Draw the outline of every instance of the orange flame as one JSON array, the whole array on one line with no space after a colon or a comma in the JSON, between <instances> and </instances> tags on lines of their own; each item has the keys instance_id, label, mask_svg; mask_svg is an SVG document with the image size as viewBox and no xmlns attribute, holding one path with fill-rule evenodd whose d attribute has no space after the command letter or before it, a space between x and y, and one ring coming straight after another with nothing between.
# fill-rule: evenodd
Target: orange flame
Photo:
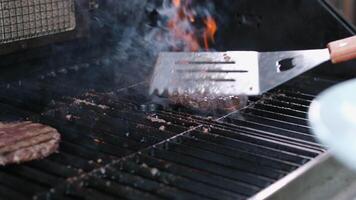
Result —
<instances>
[{"instance_id":1,"label":"orange flame","mask_svg":"<svg viewBox=\"0 0 356 200\"><path fill-rule=\"evenodd\" d=\"M209 42L214 42L214 38L217 31L217 24L213 17L209 16L203 19L204 29L201 36L199 33L193 26L196 21L195 16L195 12L189 6L188 0L184 3L180 0L172 0L172 4L176 9L176 13L173 18L168 20L167 26L169 30L175 39L183 43L185 50L196 51L200 50L202 48L198 41L202 41L206 50L209 50ZM182 27L182 23L183 24L187 25L187 22L189 27L193 27L193 28ZM179 47L174 47L175 50L180 50Z\"/></svg>"},{"instance_id":2,"label":"orange flame","mask_svg":"<svg viewBox=\"0 0 356 200\"><path fill-rule=\"evenodd\" d=\"M205 21L204 19L204 23L206 27L206 28L203 35L204 41L204 43L205 49L209 49L209 40L213 42L215 41L215 35L217 31L217 25L215 20L210 16L209 15Z\"/></svg>"},{"instance_id":3,"label":"orange flame","mask_svg":"<svg viewBox=\"0 0 356 200\"><path fill-rule=\"evenodd\" d=\"M172 2L175 7L180 7L181 1L179 0L171 0L174 2Z\"/></svg>"},{"instance_id":4,"label":"orange flame","mask_svg":"<svg viewBox=\"0 0 356 200\"><path fill-rule=\"evenodd\" d=\"M196 37L193 33L186 32L185 30L180 29L177 25L177 21L175 20L170 20L168 23L168 27L173 34L175 38L181 40L186 48L192 51L198 51L200 48L200 46ZM179 50L178 47L173 47L176 49L174 50Z\"/></svg>"}]
</instances>

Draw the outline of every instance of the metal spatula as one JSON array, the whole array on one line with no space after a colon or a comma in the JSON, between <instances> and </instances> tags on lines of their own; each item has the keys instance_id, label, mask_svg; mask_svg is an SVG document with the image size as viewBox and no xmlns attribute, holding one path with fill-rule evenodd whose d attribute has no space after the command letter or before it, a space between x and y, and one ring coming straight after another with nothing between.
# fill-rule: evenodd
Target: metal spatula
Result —
<instances>
[{"instance_id":1,"label":"metal spatula","mask_svg":"<svg viewBox=\"0 0 356 200\"><path fill-rule=\"evenodd\" d=\"M216 52L199 52L195 53L179 52L166 52L159 55L154 71L149 91L152 95L156 90L160 95L166 91L170 94L176 93L181 94L194 94L198 93L205 94L222 96L229 95L238 95L242 94L249 95L259 95L289 80L318 65L331 59L333 63L338 63L356 58L356 36L329 43L328 48L323 49L273 52L238 51Z\"/></svg>"}]
</instances>

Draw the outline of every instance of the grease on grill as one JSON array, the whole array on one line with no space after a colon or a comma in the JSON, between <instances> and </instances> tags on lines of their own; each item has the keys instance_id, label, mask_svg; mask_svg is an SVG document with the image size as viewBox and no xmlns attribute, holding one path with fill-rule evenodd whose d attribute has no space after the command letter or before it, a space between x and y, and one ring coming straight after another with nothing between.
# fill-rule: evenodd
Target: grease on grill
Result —
<instances>
[{"instance_id":1,"label":"grease on grill","mask_svg":"<svg viewBox=\"0 0 356 200\"><path fill-rule=\"evenodd\" d=\"M139 108L140 111L147 112L155 112L163 109L163 106L159 104L151 103L147 104L141 104Z\"/></svg>"},{"instance_id":2,"label":"grease on grill","mask_svg":"<svg viewBox=\"0 0 356 200\"><path fill-rule=\"evenodd\" d=\"M105 110L108 109L109 109L109 107L105 105L97 104L93 102L88 102L90 101L80 99L74 98L74 104L81 105L79 104L83 104L89 106L93 106L98 107Z\"/></svg>"},{"instance_id":3,"label":"grease on grill","mask_svg":"<svg viewBox=\"0 0 356 200\"><path fill-rule=\"evenodd\" d=\"M150 115L149 117L148 115L146 119L150 120L152 122L157 123L155 122L160 123L168 123L163 119L158 118L158 116L154 115Z\"/></svg>"}]
</instances>

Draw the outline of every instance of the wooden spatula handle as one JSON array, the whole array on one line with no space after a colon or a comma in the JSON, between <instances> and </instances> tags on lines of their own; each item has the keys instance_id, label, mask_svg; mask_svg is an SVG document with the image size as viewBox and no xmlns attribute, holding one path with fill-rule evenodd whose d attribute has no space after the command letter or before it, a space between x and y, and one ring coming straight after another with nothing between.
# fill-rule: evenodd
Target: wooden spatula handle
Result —
<instances>
[{"instance_id":1,"label":"wooden spatula handle","mask_svg":"<svg viewBox=\"0 0 356 200\"><path fill-rule=\"evenodd\" d=\"M330 50L331 59L332 63L338 63L351 60L354 59L356 59L356 36L353 36L348 38L335 41L328 44L329 52Z\"/></svg>"}]
</instances>

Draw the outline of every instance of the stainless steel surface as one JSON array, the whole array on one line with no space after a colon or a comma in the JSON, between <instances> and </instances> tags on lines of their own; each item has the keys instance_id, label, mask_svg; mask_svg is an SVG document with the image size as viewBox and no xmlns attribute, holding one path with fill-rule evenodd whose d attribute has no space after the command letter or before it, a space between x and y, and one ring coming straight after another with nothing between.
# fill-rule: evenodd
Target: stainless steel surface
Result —
<instances>
[{"instance_id":1,"label":"stainless steel surface","mask_svg":"<svg viewBox=\"0 0 356 200\"><path fill-rule=\"evenodd\" d=\"M22 0L0 0L0 44L4 44L12 42L34 38L70 31L75 29L76 24L74 0L30 0L26 1Z\"/></svg>"},{"instance_id":2,"label":"stainless steel surface","mask_svg":"<svg viewBox=\"0 0 356 200\"><path fill-rule=\"evenodd\" d=\"M257 94L259 93L258 77L258 52L242 52L190 53L161 53L156 64L155 70L151 84L150 93L152 93L156 88L161 95L166 89L170 93L178 92L179 93L228 94L242 93Z\"/></svg>"},{"instance_id":3,"label":"stainless steel surface","mask_svg":"<svg viewBox=\"0 0 356 200\"><path fill-rule=\"evenodd\" d=\"M250 200L282 200L286 199L301 200L315 200L319 199L328 200L343 200L354 199L356 196L356 173L342 165L327 153L325 153L283 178L252 197Z\"/></svg>"},{"instance_id":4,"label":"stainless steel surface","mask_svg":"<svg viewBox=\"0 0 356 200\"><path fill-rule=\"evenodd\" d=\"M261 94L301 74L329 60L330 58L329 49L319 49L317 50L288 51L282 52L268 52L259 54L259 81L260 89L259 94ZM289 59L292 58L293 68L285 71L278 70L278 62L285 59Z\"/></svg>"},{"instance_id":5,"label":"stainless steel surface","mask_svg":"<svg viewBox=\"0 0 356 200\"><path fill-rule=\"evenodd\" d=\"M251 95L259 95L285 82L322 63L330 59L328 48L319 50L290 51L280 52L265 52L261 53L253 51L206 52L202 53L172 52L160 54L156 64L150 87L151 94L156 90L160 95L166 91L171 94L177 92L180 94L195 94L197 93L211 95L238 95L242 94ZM290 60L290 66L284 70L285 66L281 62Z\"/></svg>"}]
</instances>

